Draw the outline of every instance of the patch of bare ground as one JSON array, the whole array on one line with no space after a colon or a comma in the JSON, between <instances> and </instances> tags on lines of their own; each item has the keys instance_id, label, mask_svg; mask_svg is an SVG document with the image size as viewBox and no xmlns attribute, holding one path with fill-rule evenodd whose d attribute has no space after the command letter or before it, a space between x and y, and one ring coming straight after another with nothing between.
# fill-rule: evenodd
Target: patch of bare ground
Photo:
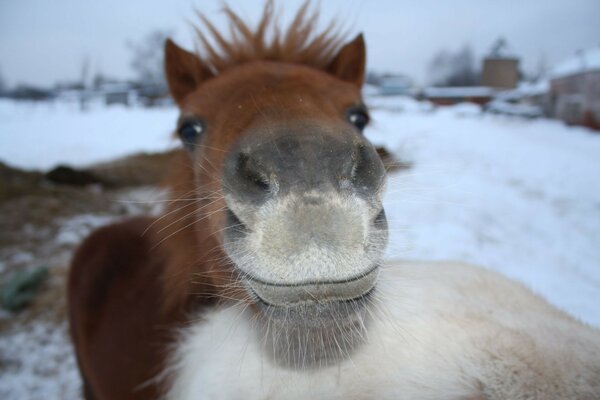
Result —
<instances>
[{"instance_id":1,"label":"patch of bare ground","mask_svg":"<svg viewBox=\"0 0 600 400\"><path fill-rule=\"evenodd\" d=\"M72 186L69 182L55 183L45 173L19 170L0 163L0 287L6 286L17 273L43 267L48 269L48 276L28 306L18 313L0 310L0 378L0 399L39 398L79 398L79 381L68 335L66 315L66 281L70 259L76 246L95 228L121 218L139 214L156 214L166 194L159 184L164 178L167 165L173 154L142 154L91 167L83 172L93 174L101 182L82 186ZM79 175L80 170L70 170L69 174L62 174L61 179L74 172Z\"/></svg>"}]
</instances>

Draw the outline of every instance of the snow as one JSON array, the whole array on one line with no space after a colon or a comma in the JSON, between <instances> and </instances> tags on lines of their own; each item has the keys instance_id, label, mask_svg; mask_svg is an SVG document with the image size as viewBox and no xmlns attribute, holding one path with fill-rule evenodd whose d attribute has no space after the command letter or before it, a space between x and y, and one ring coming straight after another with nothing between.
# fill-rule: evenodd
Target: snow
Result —
<instances>
[{"instance_id":1,"label":"snow","mask_svg":"<svg viewBox=\"0 0 600 400\"><path fill-rule=\"evenodd\" d=\"M0 99L0 160L17 167L32 169L49 169L59 164L82 166L109 160L129 154L133 151L154 152L167 150L177 144L171 135L178 113L174 108L157 109L129 108L115 105L105 108L96 106L85 112L79 112L77 104L53 103L19 103Z\"/></svg>"},{"instance_id":2,"label":"snow","mask_svg":"<svg viewBox=\"0 0 600 400\"><path fill-rule=\"evenodd\" d=\"M546 79L541 79L536 82L520 82L518 86L515 90L524 96L534 96L543 95L549 93L550 89L550 82Z\"/></svg>"},{"instance_id":3,"label":"snow","mask_svg":"<svg viewBox=\"0 0 600 400\"><path fill-rule=\"evenodd\" d=\"M561 309L590 324L600 327L600 183L600 136L587 130L544 119L528 120L504 116L482 114L479 107L471 104L434 108L431 104L402 97L367 98L371 106L373 123L366 134L374 143L384 145L401 160L414 163L413 169L389 176L385 205L390 227L389 257L463 260L492 269L523 283ZM173 146L170 133L177 117L177 110L110 107L94 107L81 114L74 105L13 103L2 101L0 105L0 161L26 168L46 168L62 163L85 165L140 151L161 151ZM74 399L78 379L65 325L58 327L32 322L26 331L1 337L0 350L2 360L23 363L19 368L12 364L3 367L0 394L3 399L40 398ZM63 228L56 237L58 245L70 246L92 227L105 222L104 216L83 216L63 221ZM32 381L46 380L38 386L42 392L33 392ZM147 192L139 192L139 199L147 198Z\"/></svg>"},{"instance_id":4,"label":"snow","mask_svg":"<svg viewBox=\"0 0 600 400\"><path fill-rule=\"evenodd\" d=\"M556 65L551 71L550 76L552 79L556 79L587 72L600 70L600 47L592 48L578 52L576 54Z\"/></svg>"},{"instance_id":5,"label":"snow","mask_svg":"<svg viewBox=\"0 0 600 400\"><path fill-rule=\"evenodd\" d=\"M54 240L58 244L68 246L75 246L78 244L95 228L108 224L114 220L114 217L108 216L101 216L87 214L69 218L61 221L60 222L61 228Z\"/></svg>"},{"instance_id":6,"label":"snow","mask_svg":"<svg viewBox=\"0 0 600 400\"><path fill-rule=\"evenodd\" d=\"M374 95L366 98L365 101L370 110L382 110L382 109L395 112L424 112L431 111L436 107L430 102L419 101L407 96L386 96Z\"/></svg>"},{"instance_id":7,"label":"snow","mask_svg":"<svg viewBox=\"0 0 600 400\"><path fill-rule=\"evenodd\" d=\"M396 114L385 110L374 112L375 127L368 134L374 143L385 145L396 154L409 156L415 167L411 171L390 176L385 204L391 230L389 256L424 259L454 259L475 263L500 272L523 283L558 307L591 324L600 326L600 215L600 157L600 136L582 128L567 127L559 122L547 120L525 120L500 116L485 115L462 117L451 108L440 108L437 112Z\"/></svg>"},{"instance_id":8,"label":"snow","mask_svg":"<svg viewBox=\"0 0 600 400\"><path fill-rule=\"evenodd\" d=\"M532 97L541 96L547 95L550 91L550 81L543 79L536 82L520 82L517 88L503 91L499 93L494 98L505 101L516 101Z\"/></svg>"},{"instance_id":9,"label":"snow","mask_svg":"<svg viewBox=\"0 0 600 400\"><path fill-rule=\"evenodd\" d=\"M486 104L486 111L499 114L503 114L522 117L527 118L537 118L542 116L543 112L542 108L536 105L514 103L502 100L494 100Z\"/></svg>"},{"instance_id":10,"label":"snow","mask_svg":"<svg viewBox=\"0 0 600 400\"><path fill-rule=\"evenodd\" d=\"M14 400L29 399L34 400L57 399L72 400L80 398L79 375L68 335L68 325L65 320L58 326L44 322L39 323L29 323L26 328L19 332L13 332L8 336L4 336L0 348L2 352L2 378L0 382L0 398L7 400Z\"/></svg>"}]
</instances>

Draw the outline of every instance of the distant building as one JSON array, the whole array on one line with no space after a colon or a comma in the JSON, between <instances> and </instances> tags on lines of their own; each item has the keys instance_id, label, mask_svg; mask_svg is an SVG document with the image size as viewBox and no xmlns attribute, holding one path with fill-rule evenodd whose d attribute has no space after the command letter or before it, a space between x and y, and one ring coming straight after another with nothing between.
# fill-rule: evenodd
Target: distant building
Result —
<instances>
[{"instance_id":1,"label":"distant building","mask_svg":"<svg viewBox=\"0 0 600 400\"><path fill-rule=\"evenodd\" d=\"M437 105L450 105L463 102L469 102L481 105L485 105L491 101L498 93L508 89L516 88L519 76L518 68L519 64L519 59L511 54L506 43L503 39L499 39L492 48L489 54L483 61L482 73L480 79L479 86L456 86L434 87L425 88L422 93L422 97Z\"/></svg>"},{"instance_id":2,"label":"distant building","mask_svg":"<svg viewBox=\"0 0 600 400\"><path fill-rule=\"evenodd\" d=\"M21 85L16 88L10 91L8 91L5 95L10 98L17 100L22 100L43 101L52 99L55 95L52 91L42 88L33 86L25 85Z\"/></svg>"},{"instance_id":3,"label":"distant building","mask_svg":"<svg viewBox=\"0 0 600 400\"><path fill-rule=\"evenodd\" d=\"M482 85L491 87L508 89L516 87L519 79L518 68L519 59L513 58L497 58L485 57L483 64L483 70L481 80Z\"/></svg>"},{"instance_id":4,"label":"distant building","mask_svg":"<svg viewBox=\"0 0 600 400\"><path fill-rule=\"evenodd\" d=\"M148 107L161 106L174 105L174 103L168 92L167 86L162 84L147 84L141 86L137 88L137 93L139 100L144 106Z\"/></svg>"},{"instance_id":5,"label":"distant building","mask_svg":"<svg viewBox=\"0 0 600 400\"><path fill-rule=\"evenodd\" d=\"M506 43L503 39L499 39L494 45L489 55L483 61L483 66L481 78L481 85L490 87L506 89L511 89L516 87L519 80L519 59L508 51L508 47Z\"/></svg>"},{"instance_id":6,"label":"distant building","mask_svg":"<svg viewBox=\"0 0 600 400\"><path fill-rule=\"evenodd\" d=\"M581 51L557 65L550 73L550 106L552 116L571 124L581 125L600 130L600 46L586 51Z\"/></svg>"},{"instance_id":7,"label":"distant building","mask_svg":"<svg viewBox=\"0 0 600 400\"><path fill-rule=\"evenodd\" d=\"M413 83L411 79L406 76L402 75L387 75L380 78L379 82L380 92L381 95L413 95Z\"/></svg>"},{"instance_id":8,"label":"distant building","mask_svg":"<svg viewBox=\"0 0 600 400\"><path fill-rule=\"evenodd\" d=\"M541 79L536 82L520 82L518 86L514 89L499 92L495 97L493 101L486 105L486 111L494 113L511 115L535 118L545 116L551 116L549 91L550 89L549 80Z\"/></svg>"},{"instance_id":9,"label":"distant building","mask_svg":"<svg viewBox=\"0 0 600 400\"><path fill-rule=\"evenodd\" d=\"M96 91L96 95L103 97L106 105L114 105L116 104L126 106L130 105L134 96L134 91L131 84L124 82L105 82L97 86Z\"/></svg>"}]
</instances>

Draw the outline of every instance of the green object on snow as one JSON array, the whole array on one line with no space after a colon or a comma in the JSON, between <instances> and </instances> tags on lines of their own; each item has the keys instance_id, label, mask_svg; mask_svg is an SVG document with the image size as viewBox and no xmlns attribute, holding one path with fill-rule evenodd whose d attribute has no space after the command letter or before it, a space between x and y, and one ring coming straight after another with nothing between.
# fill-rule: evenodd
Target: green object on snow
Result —
<instances>
[{"instance_id":1,"label":"green object on snow","mask_svg":"<svg viewBox=\"0 0 600 400\"><path fill-rule=\"evenodd\" d=\"M3 308L12 312L17 312L22 310L30 303L45 280L47 279L49 272L47 267L40 267L29 270L21 271L14 274L0 289L0 303Z\"/></svg>"}]
</instances>

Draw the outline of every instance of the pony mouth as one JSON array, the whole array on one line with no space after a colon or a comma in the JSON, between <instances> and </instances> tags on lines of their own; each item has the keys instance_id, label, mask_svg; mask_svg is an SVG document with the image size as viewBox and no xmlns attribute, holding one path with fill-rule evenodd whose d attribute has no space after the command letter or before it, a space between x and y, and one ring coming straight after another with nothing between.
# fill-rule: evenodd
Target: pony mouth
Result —
<instances>
[{"instance_id":1,"label":"pony mouth","mask_svg":"<svg viewBox=\"0 0 600 400\"><path fill-rule=\"evenodd\" d=\"M366 340L370 322L379 273L379 265L375 265L358 275L343 279L331 280L307 281L293 284L266 282L242 273L242 280L260 322L257 326L265 336L265 349L275 362L291 369L319 367L330 365L346 358Z\"/></svg>"},{"instance_id":2,"label":"pony mouth","mask_svg":"<svg viewBox=\"0 0 600 400\"><path fill-rule=\"evenodd\" d=\"M286 315L295 314L301 319L317 317L318 319L325 318L330 314L338 318L344 314L351 314L366 303L375 291L379 270L379 266L375 266L361 275L341 280L321 281L291 284L266 282L246 276L246 286L258 306L272 316L278 313L282 313Z\"/></svg>"}]
</instances>

